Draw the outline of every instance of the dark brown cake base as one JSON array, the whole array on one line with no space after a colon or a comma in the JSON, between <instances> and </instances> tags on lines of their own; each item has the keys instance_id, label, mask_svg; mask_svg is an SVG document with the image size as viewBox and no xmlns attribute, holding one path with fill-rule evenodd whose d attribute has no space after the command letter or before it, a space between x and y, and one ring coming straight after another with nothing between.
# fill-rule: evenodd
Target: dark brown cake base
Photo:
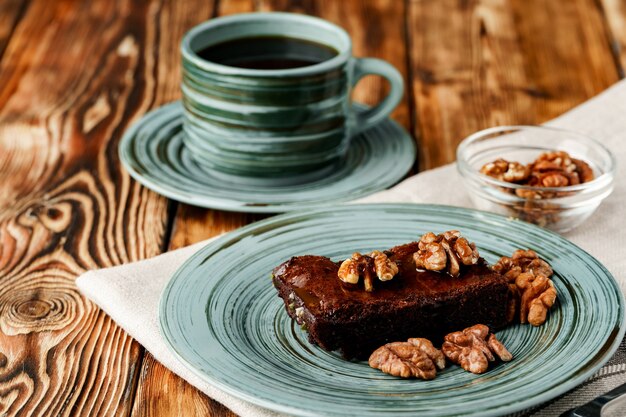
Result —
<instances>
[{"instance_id":1,"label":"dark brown cake base","mask_svg":"<svg viewBox=\"0 0 626 417\"><path fill-rule=\"evenodd\" d=\"M391 281L383 282L376 280L374 292L365 292L362 285L354 286L342 283L336 276L340 265L325 257L311 255L295 257L275 268L273 281L290 317L306 328L311 342L328 351L339 350L346 359L366 359L375 349L388 342L405 340L411 337L426 337L438 345L445 334L479 323L485 324L495 330L505 325L508 285L502 276L491 271L482 258L478 265L463 268L461 276L454 278L444 273L416 270L412 255L417 249L417 241L405 245L394 247L385 253L399 265L399 272Z\"/></svg>"}]
</instances>

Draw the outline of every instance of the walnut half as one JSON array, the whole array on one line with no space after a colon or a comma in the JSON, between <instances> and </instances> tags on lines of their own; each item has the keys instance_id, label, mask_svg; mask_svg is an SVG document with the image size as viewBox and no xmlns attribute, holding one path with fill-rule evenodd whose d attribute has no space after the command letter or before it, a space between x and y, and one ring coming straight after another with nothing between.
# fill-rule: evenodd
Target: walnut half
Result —
<instances>
[{"instance_id":1,"label":"walnut half","mask_svg":"<svg viewBox=\"0 0 626 417\"><path fill-rule=\"evenodd\" d=\"M474 243L469 242L456 230L451 230L438 235L431 232L426 233L421 237L418 245L419 250L413 254L413 258L417 268L435 271L444 271L455 277L459 276L461 265L472 265L477 263L479 259L479 254Z\"/></svg>"},{"instance_id":2,"label":"walnut half","mask_svg":"<svg viewBox=\"0 0 626 417\"><path fill-rule=\"evenodd\" d=\"M511 354L489 329L486 325L478 324L460 331L454 332L445 336L442 348L442 352L450 361L459 365L467 371L477 374L481 374L487 371L490 362L494 362L496 357L505 362L512 360Z\"/></svg>"},{"instance_id":3,"label":"walnut half","mask_svg":"<svg viewBox=\"0 0 626 417\"><path fill-rule=\"evenodd\" d=\"M530 272L520 274L514 282L521 293L520 306L520 323L529 323L534 326L539 326L545 323L549 309L554 305L557 297L557 292L551 280L543 275L536 275Z\"/></svg>"},{"instance_id":4,"label":"walnut half","mask_svg":"<svg viewBox=\"0 0 626 417\"><path fill-rule=\"evenodd\" d=\"M445 369L445 358L442 352L434 347L432 343L427 339L419 338L412 338L405 342L397 342L389 343L379 348L372 353L369 359L369 365L373 368L378 369L391 375L406 378L414 377L420 379L429 380L435 378L438 369Z\"/></svg>"},{"instance_id":5,"label":"walnut half","mask_svg":"<svg viewBox=\"0 0 626 417\"><path fill-rule=\"evenodd\" d=\"M594 179L593 169L585 161L571 157L566 151L552 151L540 154L532 163L524 164L508 161L501 158L483 165L479 172L505 182L513 183L531 187L565 187L588 182ZM568 192L562 191L557 192L523 188L514 189L502 188L504 192L514 193L519 197L530 201L548 199L568 195Z\"/></svg>"},{"instance_id":6,"label":"walnut half","mask_svg":"<svg viewBox=\"0 0 626 417\"><path fill-rule=\"evenodd\" d=\"M529 323L535 326L539 326L545 323L549 309L555 304L557 293L553 283L549 278L553 273L551 266L533 251L529 250L516 250L511 257L503 257L491 268L506 277L509 283L509 300L507 318L509 322L513 322L517 316L521 323Z\"/></svg>"},{"instance_id":7,"label":"walnut half","mask_svg":"<svg viewBox=\"0 0 626 417\"><path fill-rule=\"evenodd\" d=\"M392 279L398 272L398 266L383 253L379 251L374 251L368 255L365 255L355 252L352 257L343 261L338 271L338 278L345 283L357 285L361 276L362 276L365 290L369 292L373 291L374 287L373 282L373 275L377 276L380 281L387 281Z\"/></svg>"},{"instance_id":8,"label":"walnut half","mask_svg":"<svg viewBox=\"0 0 626 417\"><path fill-rule=\"evenodd\" d=\"M514 281L520 273L527 272L544 275L549 278L553 273L551 266L544 260L539 257L536 252L530 249L526 250L518 249L510 257L502 256L492 267L493 270L505 276L510 281Z\"/></svg>"},{"instance_id":9,"label":"walnut half","mask_svg":"<svg viewBox=\"0 0 626 417\"><path fill-rule=\"evenodd\" d=\"M485 164L480 171L482 173L502 181L511 182L521 182L527 180L530 174L530 167L516 162L510 162L501 158L489 163Z\"/></svg>"}]
</instances>

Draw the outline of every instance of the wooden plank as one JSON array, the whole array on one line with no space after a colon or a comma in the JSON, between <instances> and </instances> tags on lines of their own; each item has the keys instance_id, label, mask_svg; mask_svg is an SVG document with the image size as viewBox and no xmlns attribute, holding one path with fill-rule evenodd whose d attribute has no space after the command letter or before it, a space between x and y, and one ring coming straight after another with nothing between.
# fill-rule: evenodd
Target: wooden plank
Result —
<instances>
[{"instance_id":1,"label":"wooden plank","mask_svg":"<svg viewBox=\"0 0 626 417\"><path fill-rule=\"evenodd\" d=\"M219 403L210 399L156 361L152 355L146 354L141 368L140 381L132 414L134 416L206 416L235 417L236 415Z\"/></svg>"},{"instance_id":2,"label":"wooden plank","mask_svg":"<svg viewBox=\"0 0 626 417\"><path fill-rule=\"evenodd\" d=\"M170 243L170 250L176 249L187 246L200 241L205 240L236 229L250 223L266 217L259 214L239 213L227 212L216 210L209 210L181 204L177 213L171 240Z\"/></svg>"},{"instance_id":3,"label":"wooden plank","mask_svg":"<svg viewBox=\"0 0 626 417\"><path fill-rule=\"evenodd\" d=\"M215 16L222 16L239 13L247 13L256 11L256 0L220 0L218 4L218 9Z\"/></svg>"},{"instance_id":4,"label":"wooden plank","mask_svg":"<svg viewBox=\"0 0 626 417\"><path fill-rule=\"evenodd\" d=\"M126 416L130 413L142 348L77 291L73 279L87 269L109 266L157 255L163 246L167 215L167 201L130 180L117 159L118 138L131 122L151 107L178 96L178 81L170 76L179 67L172 39L165 36L171 25L182 28L174 13L165 15L159 2L93 0L89 2L32 0L10 38L0 68L0 250L0 415L57 416ZM199 5L192 12L201 15Z\"/></svg>"},{"instance_id":5,"label":"wooden plank","mask_svg":"<svg viewBox=\"0 0 626 417\"><path fill-rule=\"evenodd\" d=\"M608 23L609 36L611 37L611 46L617 61L620 67L620 73L621 77L625 77L626 61L626 3L622 0L600 0L604 11L605 17Z\"/></svg>"},{"instance_id":6,"label":"wooden plank","mask_svg":"<svg viewBox=\"0 0 626 417\"><path fill-rule=\"evenodd\" d=\"M132 417L175 416L216 416L231 417L236 415L219 403L209 398L159 363L150 353L146 352L142 363L135 402L132 412ZM240 227L254 220L251 215L224 212L203 209L179 203L169 247L171 251ZM218 10L214 10L211 15L224 15L256 11L252 0L218 1ZM184 26L184 30L189 29L193 24ZM178 39L182 39L182 33L178 33ZM200 18L196 23L206 19Z\"/></svg>"},{"instance_id":7,"label":"wooden plank","mask_svg":"<svg viewBox=\"0 0 626 417\"><path fill-rule=\"evenodd\" d=\"M176 416L235 416L227 408L209 398L159 363L150 353L146 352L144 356L131 415L135 417ZM255 220L255 216L238 213L230 213L203 209L179 203L168 249L172 250L183 247L237 228ZM169 25L173 51L178 51L178 44L184 33L190 28L216 14L229 14L254 11L254 4L250 1L219 1L219 10L213 10L214 6L212 3L210 12L194 13L194 4L206 4L199 0L186 2L187 15L184 22L179 21ZM171 75L171 80L180 80L179 65ZM170 15L174 10L166 9L162 14ZM169 7L175 9L179 4L174 2ZM178 88L176 96L181 96Z\"/></svg>"},{"instance_id":8,"label":"wooden plank","mask_svg":"<svg viewBox=\"0 0 626 417\"><path fill-rule=\"evenodd\" d=\"M454 160L456 145L468 134L493 125L541 123L560 114L603 90L619 78L611 53L601 12L593 0L573 0L564 3L545 0L513 1L500 0L468 1L446 0L435 2L412 0L409 4L409 19L411 68L415 75L412 87L420 127L416 133L421 139L422 169L432 168Z\"/></svg>"},{"instance_id":9,"label":"wooden plank","mask_svg":"<svg viewBox=\"0 0 626 417\"><path fill-rule=\"evenodd\" d=\"M18 23L28 6L28 1L20 0L3 0L0 4L0 58L1 58L10 38Z\"/></svg>"},{"instance_id":10,"label":"wooden plank","mask_svg":"<svg viewBox=\"0 0 626 417\"><path fill-rule=\"evenodd\" d=\"M209 398L159 363L150 353L146 352L141 368L135 404L132 411L132 416L140 417L173 416L208 416L233 417L233 413L219 403ZM170 245L171 250L192 244L240 227L254 220L256 216L239 213L232 213L203 209L186 205L180 203Z\"/></svg>"},{"instance_id":11,"label":"wooden plank","mask_svg":"<svg viewBox=\"0 0 626 417\"><path fill-rule=\"evenodd\" d=\"M264 11L288 11L317 15L334 22L346 28L353 37L355 55L377 57L388 60L406 76L406 58L404 44L404 13L402 4L392 0L380 0L364 2L280 2L262 1L256 9L254 2L245 0L229 1L219 1L219 14L223 15L256 10ZM133 416L149 417L181 415L233 416L229 410L208 398L173 374L147 354L143 364ZM171 241L170 249L181 247L235 229L261 217L259 216L199 209L180 204L176 218ZM361 82L355 92L355 100L371 104L378 102L386 95L386 85L379 77L368 77ZM410 127L409 99L407 95L392 116L406 127Z\"/></svg>"}]
</instances>

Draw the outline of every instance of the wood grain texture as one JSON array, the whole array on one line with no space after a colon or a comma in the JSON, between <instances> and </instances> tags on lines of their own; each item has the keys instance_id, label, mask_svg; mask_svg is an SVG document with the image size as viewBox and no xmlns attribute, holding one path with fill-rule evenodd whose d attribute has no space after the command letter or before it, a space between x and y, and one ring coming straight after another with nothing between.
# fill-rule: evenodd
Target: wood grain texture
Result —
<instances>
[{"instance_id":1,"label":"wood grain texture","mask_svg":"<svg viewBox=\"0 0 626 417\"><path fill-rule=\"evenodd\" d=\"M137 417L170 416L235 416L232 412L217 402L212 400L163 366L149 352L145 352L131 414ZM257 218L248 214L223 212L203 209L182 204L177 204L176 214L168 247L169 250L174 250L243 226ZM168 3L162 14L166 16L178 15L178 20L168 22L168 37L171 43L169 52L173 58L167 65L170 75L170 80L180 80L180 61L178 57L174 58L174 54L178 55L178 45L184 33L190 28L218 13L215 3L196 0L192 1ZM220 12L224 14L251 11L251 3L243 1L220 2ZM178 84L172 92L173 98L179 98L180 94Z\"/></svg>"},{"instance_id":2,"label":"wood grain texture","mask_svg":"<svg viewBox=\"0 0 626 417\"><path fill-rule=\"evenodd\" d=\"M207 416L236 417L234 413L219 403L207 397L184 380L171 372L161 364L150 354L146 354L142 365L139 385L132 416L166 416L170 417L181 416Z\"/></svg>"},{"instance_id":3,"label":"wood grain texture","mask_svg":"<svg viewBox=\"0 0 626 417\"><path fill-rule=\"evenodd\" d=\"M220 0L215 14L217 16L224 16L239 13L248 13L252 12L257 11L257 6L255 0Z\"/></svg>"},{"instance_id":4,"label":"wood grain texture","mask_svg":"<svg viewBox=\"0 0 626 417\"><path fill-rule=\"evenodd\" d=\"M237 213L205 209L181 204L177 213L169 249L172 250L187 246L200 241L205 240L236 229L248 224L266 217L267 215L247 213Z\"/></svg>"},{"instance_id":5,"label":"wood grain texture","mask_svg":"<svg viewBox=\"0 0 626 417\"><path fill-rule=\"evenodd\" d=\"M167 201L133 182L121 167L117 155L117 140L130 123L152 106L172 98L173 86L165 65L173 46L159 34L165 31L157 25L161 7L157 2L103 1L92 2L34 0L27 4L8 40L0 68L0 288L0 416L128 416L134 394L142 348L113 323L111 319L80 294L73 283L77 275L89 269L115 265L157 255L162 250L167 216Z\"/></svg>"},{"instance_id":6,"label":"wood grain texture","mask_svg":"<svg viewBox=\"0 0 626 417\"><path fill-rule=\"evenodd\" d=\"M17 0L3 0L0 4L0 58L1 58L8 42L15 28L28 6L29 1Z\"/></svg>"},{"instance_id":7,"label":"wood grain texture","mask_svg":"<svg viewBox=\"0 0 626 417\"><path fill-rule=\"evenodd\" d=\"M132 417L179 416L210 416L233 417L233 413L221 404L209 398L159 363L150 353L146 352L141 368L137 391L132 410ZM208 210L179 203L168 249L172 250L192 244L240 227L260 217L250 214L223 212L215 210ZM219 7L211 11L211 15L223 15L255 11L255 6L252 1L243 0L219 1ZM197 20L178 27L184 31L175 33L179 41L184 32L194 25L208 18L196 15ZM188 2L189 9L193 9L192 2Z\"/></svg>"},{"instance_id":8,"label":"wood grain texture","mask_svg":"<svg viewBox=\"0 0 626 417\"><path fill-rule=\"evenodd\" d=\"M159 363L150 353L146 352L142 365L135 402L131 416L142 417L169 416L214 416L233 417L233 413L221 404L207 397L202 393ZM206 209L179 204L169 249L174 250L218 235L225 232L233 230L261 218L258 214L233 213Z\"/></svg>"},{"instance_id":9,"label":"wood grain texture","mask_svg":"<svg viewBox=\"0 0 626 417\"><path fill-rule=\"evenodd\" d=\"M611 40L611 47L614 53L620 73L621 78L625 76L626 66L626 3L622 0L598 0L603 8L605 18L608 24L607 30L609 31L609 36Z\"/></svg>"},{"instance_id":10,"label":"wood grain texture","mask_svg":"<svg viewBox=\"0 0 626 417\"><path fill-rule=\"evenodd\" d=\"M446 0L435 2L411 0L409 6L410 55L414 77L412 86L419 126L416 136L421 138L422 169L432 168L454 160L456 145L468 134L490 126L508 124L534 124L543 122L562 113L596 94L619 79L612 56L601 10L593 0L575 0L564 2L544 0L515 1L497 0Z\"/></svg>"}]
</instances>

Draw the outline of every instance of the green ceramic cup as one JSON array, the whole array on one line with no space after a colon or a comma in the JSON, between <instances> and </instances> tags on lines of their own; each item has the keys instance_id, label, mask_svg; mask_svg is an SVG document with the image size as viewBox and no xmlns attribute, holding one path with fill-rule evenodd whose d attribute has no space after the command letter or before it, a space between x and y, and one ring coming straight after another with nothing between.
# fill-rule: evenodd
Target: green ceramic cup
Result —
<instances>
[{"instance_id":1,"label":"green ceramic cup","mask_svg":"<svg viewBox=\"0 0 626 417\"><path fill-rule=\"evenodd\" d=\"M212 171L243 178L277 178L308 179L316 175L326 175L346 153L351 139L360 132L382 121L397 105L403 95L403 80L398 71L388 63L378 59L353 57L350 37L343 29L324 20L308 16L286 13L253 13L235 15L211 20L192 28L184 37L182 44L183 72L182 88L184 108L184 144L191 150L196 162ZM202 58L198 53L211 46L238 39L276 37L276 36L300 39L333 48L337 54L324 61L303 67L280 69L252 69L225 65ZM391 86L389 95L376 106L366 111L356 112L351 105L350 95L353 86L364 76L369 74L380 75L388 80Z\"/></svg>"}]
</instances>

